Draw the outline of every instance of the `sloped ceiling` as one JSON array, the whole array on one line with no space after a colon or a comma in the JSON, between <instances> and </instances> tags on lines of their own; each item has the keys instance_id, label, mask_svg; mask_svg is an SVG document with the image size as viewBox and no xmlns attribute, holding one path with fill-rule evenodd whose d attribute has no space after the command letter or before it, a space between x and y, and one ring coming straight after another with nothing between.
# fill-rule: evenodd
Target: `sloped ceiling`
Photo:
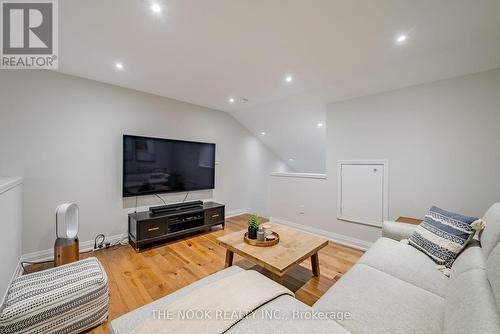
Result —
<instances>
[{"instance_id":1,"label":"sloped ceiling","mask_svg":"<svg viewBox=\"0 0 500 334\"><path fill-rule=\"evenodd\" d=\"M157 0L65 0L59 2L60 66L61 72L164 96L232 113L239 120L296 170L318 172L324 171L325 129L317 126L325 117L325 105L330 102L489 69L500 67L500 1L496 0L357 0ZM394 40L400 33L409 36L405 43L398 45ZM162 8L161 13L154 13L150 7L155 2ZM117 61L123 63L125 69L117 70L114 66ZM291 84L284 81L287 75L294 76ZM228 97L235 97L236 103L228 103Z\"/></svg>"}]
</instances>

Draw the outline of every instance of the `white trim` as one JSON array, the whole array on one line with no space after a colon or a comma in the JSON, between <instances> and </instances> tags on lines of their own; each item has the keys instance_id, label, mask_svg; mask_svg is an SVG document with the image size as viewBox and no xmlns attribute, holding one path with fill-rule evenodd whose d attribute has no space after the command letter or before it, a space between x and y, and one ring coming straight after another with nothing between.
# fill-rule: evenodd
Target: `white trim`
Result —
<instances>
[{"instance_id":1,"label":"white trim","mask_svg":"<svg viewBox=\"0 0 500 334\"><path fill-rule=\"evenodd\" d=\"M361 220L358 218L342 217L338 216L337 219L341 221L358 224L370 226L378 228L382 228L382 222L377 222L365 220Z\"/></svg>"},{"instance_id":2,"label":"white trim","mask_svg":"<svg viewBox=\"0 0 500 334\"><path fill-rule=\"evenodd\" d=\"M382 228L383 221L389 220L389 161L386 159L379 159L377 160L338 160L337 163L337 219L344 221ZM342 165L383 165L384 169L383 182L383 197L382 220L381 222L366 221L362 219L343 216L342 211L342 183L341 181Z\"/></svg>"},{"instance_id":3,"label":"white trim","mask_svg":"<svg viewBox=\"0 0 500 334\"><path fill-rule=\"evenodd\" d=\"M13 280L18 277L22 275L23 273L23 268L21 264L21 261L19 261L17 267L16 265L16 269L13 275L11 282L11 284ZM10 284L9 285L10 287Z\"/></svg>"},{"instance_id":4,"label":"white trim","mask_svg":"<svg viewBox=\"0 0 500 334\"><path fill-rule=\"evenodd\" d=\"M21 265L21 261L18 261L17 265L10 280L6 290L4 291L1 302L0 303L0 311L3 307L3 305L7 296L7 293L14 279L22 275L23 270Z\"/></svg>"},{"instance_id":5,"label":"white trim","mask_svg":"<svg viewBox=\"0 0 500 334\"><path fill-rule=\"evenodd\" d=\"M245 208L240 209L233 210L226 212L225 217L226 218L228 218L236 216L243 214L245 214L249 213L249 210Z\"/></svg>"},{"instance_id":6,"label":"white trim","mask_svg":"<svg viewBox=\"0 0 500 334\"><path fill-rule=\"evenodd\" d=\"M52 259L53 259L54 255L53 254L53 249L44 249L46 250L42 250L30 253L24 254L21 256L21 260L20 262L28 261L29 262L48 261Z\"/></svg>"},{"instance_id":7,"label":"white trim","mask_svg":"<svg viewBox=\"0 0 500 334\"><path fill-rule=\"evenodd\" d=\"M51 247L51 249L47 249L30 253L24 254L21 257L21 262L26 261L31 262L46 261L53 260L54 256L54 251ZM79 252L87 252L93 250L95 240L88 240L83 242L80 242L79 247ZM107 237L105 241L113 244L122 240L128 237L128 233L121 234Z\"/></svg>"},{"instance_id":8,"label":"white trim","mask_svg":"<svg viewBox=\"0 0 500 334\"><path fill-rule=\"evenodd\" d=\"M1 194L17 186L18 185L23 183L23 178L21 177L0 177L0 194Z\"/></svg>"},{"instance_id":9,"label":"white trim","mask_svg":"<svg viewBox=\"0 0 500 334\"><path fill-rule=\"evenodd\" d=\"M270 218L271 223L274 222L280 224L320 236L342 245L356 249L364 251L368 250L371 246L372 242L350 237L332 232L321 229L292 222L274 217Z\"/></svg>"},{"instance_id":10,"label":"white trim","mask_svg":"<svg viewBox=\"0 0 500 334\"><path fill-rule=\"evenodd\" d=\"M269 176L278 177L283 177L298 178L302 178L321 179L327 179L327 174L309 173L296 173L278 172L274 172L269 174L271 175Z\"/></svg>"}]
</instances>

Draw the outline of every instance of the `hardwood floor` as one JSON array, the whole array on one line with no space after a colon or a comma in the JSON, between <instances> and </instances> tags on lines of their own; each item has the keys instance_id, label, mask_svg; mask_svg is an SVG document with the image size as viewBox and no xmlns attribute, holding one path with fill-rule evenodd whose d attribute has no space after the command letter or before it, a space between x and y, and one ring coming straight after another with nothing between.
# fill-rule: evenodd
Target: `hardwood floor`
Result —
<instances>
[{"instance_id":1,"label":"hardwood floor","mask_svg":"<svg viewBox=\"0 0 500 334\"><path fill-rule=\"evenodd\" d=\"M171 293L195 281L207 276L224 268L225 254L225 248L216 244L216 238L245 228L248 215L241 215L227 219L225 230L216 227L213 231L174 240L142 251L138 253L130 246L121 246L82 255L82 258L95 256L100 260L106 271L109 279L110 301L109 320L114 319L145 304ZM295 293L296 298L307 304L311 305L333 285L359 258L364 252L335 244L330 242L319 254L321 273L320 277L314 277L311 270L311 261L306 261L292 269L284 277L284 285ZM233 263L245 269L255 269L271 278L271 273L249 261L235 254ZM108 322L92 330L88 333L108 333ZM34 265L27 268L27 273L47 268L50 265Z\"/></svg>"}]
</instances>

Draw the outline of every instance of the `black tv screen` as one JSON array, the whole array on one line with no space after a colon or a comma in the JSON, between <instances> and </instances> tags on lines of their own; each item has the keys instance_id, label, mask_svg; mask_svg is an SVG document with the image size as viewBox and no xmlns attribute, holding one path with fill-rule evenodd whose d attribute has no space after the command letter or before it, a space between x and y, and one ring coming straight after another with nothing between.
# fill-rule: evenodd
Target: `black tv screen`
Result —
<instances>
[{"instance_id":1,"label":"black tv screen","mask_svg":"<svg viewBox=\"0 0 500 334\"><path fill-rule=\"evenodd\" d=\"M214 189L215 173L215 144L176 140L124 135L123 140L123 196L126 197L160 193L177 192L210 189Z\"/></svg>"}]
</instances>

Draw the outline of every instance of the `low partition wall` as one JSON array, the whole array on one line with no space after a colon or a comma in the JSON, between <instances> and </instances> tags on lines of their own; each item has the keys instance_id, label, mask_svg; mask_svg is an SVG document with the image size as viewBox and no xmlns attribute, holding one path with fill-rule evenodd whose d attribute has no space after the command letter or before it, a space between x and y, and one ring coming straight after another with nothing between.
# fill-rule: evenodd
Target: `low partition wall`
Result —
<instances>
[{"instance_id":1,"label":"low partition wall","mask_svg":"<svg viewBox=\"0 0 500 334\"><path fill-rule=\"evenodd\" d=\"M271 173L269 207L271 221L293 227L323 236L337 243L358 249L365 250L381 235L381 229L374 227L343 221L337 220L336 195L336 189L335 180L330 180L326 174L292 173Z\"/></svg>"},{"instance_id":2,"label":"low partition wall","mask_svg":"<svg viewBox=\"0 0 500 334\"><path fill-rule=\"evenodd\" d=\"M19 274L20 270L19 262L21 257L22 245L22 178L18 177L0 177L0 211L2 214L0 221L0 227L3 231L0 235L0 251L2 255L2 270L0 270L0 309L3 302L5 293L13 278Z\"/></svg>"}]
</instances>

